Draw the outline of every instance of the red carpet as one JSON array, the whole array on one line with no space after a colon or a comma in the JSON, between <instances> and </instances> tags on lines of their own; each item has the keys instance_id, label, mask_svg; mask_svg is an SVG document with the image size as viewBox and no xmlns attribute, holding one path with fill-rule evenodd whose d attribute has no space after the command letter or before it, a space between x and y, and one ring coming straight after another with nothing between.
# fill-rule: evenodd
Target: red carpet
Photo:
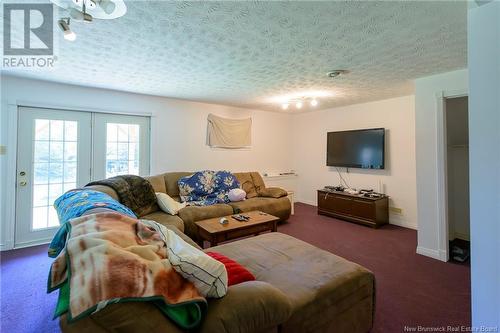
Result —
<instances>
[{"instance_id":1,"label":"red carpet","mask_svg":"<svg viewBox=\"0 0 500 333\"><path fill-rule=\"evenodd\" d=\"M471 326L470 292L470 268L466 265L441 262L415 253L417 242L417 231L391 225L387 225L379 229L375 229L316 214L316 207L299 203L295 206L295 213L288 222L279 226L278 231L288 234L368 268L375 274L377 291L375 323L372 333L404 332L404 326L423 327Z\"/></svg>"},{"instance_id":2,"label":"red carpet","mask_svg":"<svg viewBox=\"0 0 500 333\"><path fill-rule=\"evenodd\" d=\"M386 226L378 230L317 215L315 207L303 204L296 204L295 215L286 223L279 226L278 230L296 237L362 265L373 271L377 281L377 296L375 326L372 332L404 332L404 326L470 326L470 283L469 266L441 262L415 254L416 244L416 231L394 226ZM47 245L1 253L1 311L0 332L24 333L31 332L60 332L56 321L51 320L55 306L57 294L45 294L48 269L52 260L46 256Z\"/></svg>"}]
</instances>

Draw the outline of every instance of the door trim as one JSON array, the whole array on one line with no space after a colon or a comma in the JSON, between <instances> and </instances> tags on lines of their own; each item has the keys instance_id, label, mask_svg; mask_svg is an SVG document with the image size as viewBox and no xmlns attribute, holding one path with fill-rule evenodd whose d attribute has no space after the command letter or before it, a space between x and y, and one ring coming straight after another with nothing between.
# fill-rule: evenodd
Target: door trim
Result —
<instances>
[{"instance_id":1,"label":"door trim","mask_svg":"<svg viewBox=\"0 0 500 333\"><path fill-rule=\"evenodd\" d=\"M130 111L130 112L119 110L115 110L103 109L81 106L76 105L72 106L45 103L33 102L23 100L19 100L14 103L18 107L27 107L47 109L56 109L61 110L76 111L98 113L102 113L122 115L141 116L153 117L152 113L148 112Z\"/></svg>"},{"instance_id":2,"label":"door trim","mask_svg":"<svg viewBox=\"0 0 500 333\"><path fill-rule=\"evenodd\" d=\"M448 211L447 169L446 138L446 121L445 117L446 107L446 100L449 99L468 96L468 90L458 90L456 91L443 91L436 93L436 108L437 112L436 133L437 145L436 149L437 187L437 210L438 232L438 250L431 256L446 263L449 259L449 234ZM423 248L419 251L427 253Z\"/></svg>"},{"instance_id":3,"label":"door trim","mask_svg":"<svg viewBox=\"0 0 500 333\"><path fill-rule=\"evenodd\" d=\"M5 220L2 224L3 227L4 243L0 244L0 250L8 250L14 248L15 227L16 211L16 199L17 153L17 130L18 106L14 103L8 103L7 108L9 119L8 118L9 126L7 136L7 162L5 182L5 193L11 195L5 195L5 212L4 214Z\"/></svg>"}]
</instances>

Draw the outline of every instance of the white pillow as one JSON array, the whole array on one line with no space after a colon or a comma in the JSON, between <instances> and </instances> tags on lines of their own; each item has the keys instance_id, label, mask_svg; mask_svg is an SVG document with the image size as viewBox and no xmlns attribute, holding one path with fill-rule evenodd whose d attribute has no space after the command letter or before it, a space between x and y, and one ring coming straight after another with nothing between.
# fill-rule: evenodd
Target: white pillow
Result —
<instances>
[{"instance_id":1,"label":"white pillow","mask_svg":"<svg viewBox=\"0 0 500 333\"><path fill-rule=\"evenodd\" d=\"M179 210L185 207L187 203L181 203L176 201L168 195L164 193L158 192L156 194L158 204L161 209L162 210L167 213L171 215L177 215Z\"/></svg>"},{"instance_id":2,"label":"white pillow","mask_svg":"<svg viewBox=\"0 0 500 333\"><path fill-rule=\"evenodd\" d=\"M201 294L206 297L220 298L226 295L228 287L228 280L227 271L224 265L220 262L212 258L202 251L190 245L172 231L157 222L149 220L141 220L145 225L149 226L158 231L163 240L166 245L168 253L168 259L173 268L188 281L192 282Z\"/></svg>"},{"instance_id":3,"label":"white pillow","mask_svg":"<svg viewBox=\"0 0 500 333\"><path fill-rule=\"evenodd\" d=\"M231 189L228 194L228 197L231 202L243 201L246 197L246 192L243 190L239 188L235 188L237 189Z\"/></svg>"}]
</instances>

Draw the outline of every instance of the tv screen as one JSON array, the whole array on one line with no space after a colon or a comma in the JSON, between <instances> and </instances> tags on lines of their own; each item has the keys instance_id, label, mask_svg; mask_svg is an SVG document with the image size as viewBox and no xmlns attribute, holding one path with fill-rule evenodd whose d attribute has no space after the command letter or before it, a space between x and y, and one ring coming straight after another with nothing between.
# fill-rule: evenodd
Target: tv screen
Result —
<instances>
[{"instance_id":1,"label":"tv screen","mask_svg":"<svg viewBox=\"0 0 500 333\"><path fill-rule=\"evenodd\" d=\"M352 130L349 131L331 132L327 133L327 166L375 169L384 169L384 152L385 130L382 128L374 129Z\"/></svg>"}]
</instances>

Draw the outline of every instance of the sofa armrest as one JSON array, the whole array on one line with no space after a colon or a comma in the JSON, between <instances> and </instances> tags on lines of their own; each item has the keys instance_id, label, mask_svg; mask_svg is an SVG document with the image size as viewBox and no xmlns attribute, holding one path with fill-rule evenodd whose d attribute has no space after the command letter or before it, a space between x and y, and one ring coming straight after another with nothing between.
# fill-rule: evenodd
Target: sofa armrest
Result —
<instances>
[{"instance_id":1,"label":"sofa armrest","mask_svg":"<svg viewBox=\"0 0 500 333\"><path fill-rule=\"evenodd\" d=\"M287 191L284 190L284 189L276 187L267 187L267 188L260 190L259 195L263 197L278 198L280 198L288 195Z\"/></svg>"},{"instance_id":2,"label":"sofa armrest","mask_svg":"<svg viewBox=\"0 0 500 333\"><path fill-rule=\"evenodd\" d=\"M291 306L290 302L285 294L270 284L262 281L250 281L235 285L230 287L226 296L220 299L210 299L207 315L202 325L200 332L219 333L224 333L237 332L242 333L261 332L277 326L286 321L291 316Z\"/></svg>"}]
</instances>

